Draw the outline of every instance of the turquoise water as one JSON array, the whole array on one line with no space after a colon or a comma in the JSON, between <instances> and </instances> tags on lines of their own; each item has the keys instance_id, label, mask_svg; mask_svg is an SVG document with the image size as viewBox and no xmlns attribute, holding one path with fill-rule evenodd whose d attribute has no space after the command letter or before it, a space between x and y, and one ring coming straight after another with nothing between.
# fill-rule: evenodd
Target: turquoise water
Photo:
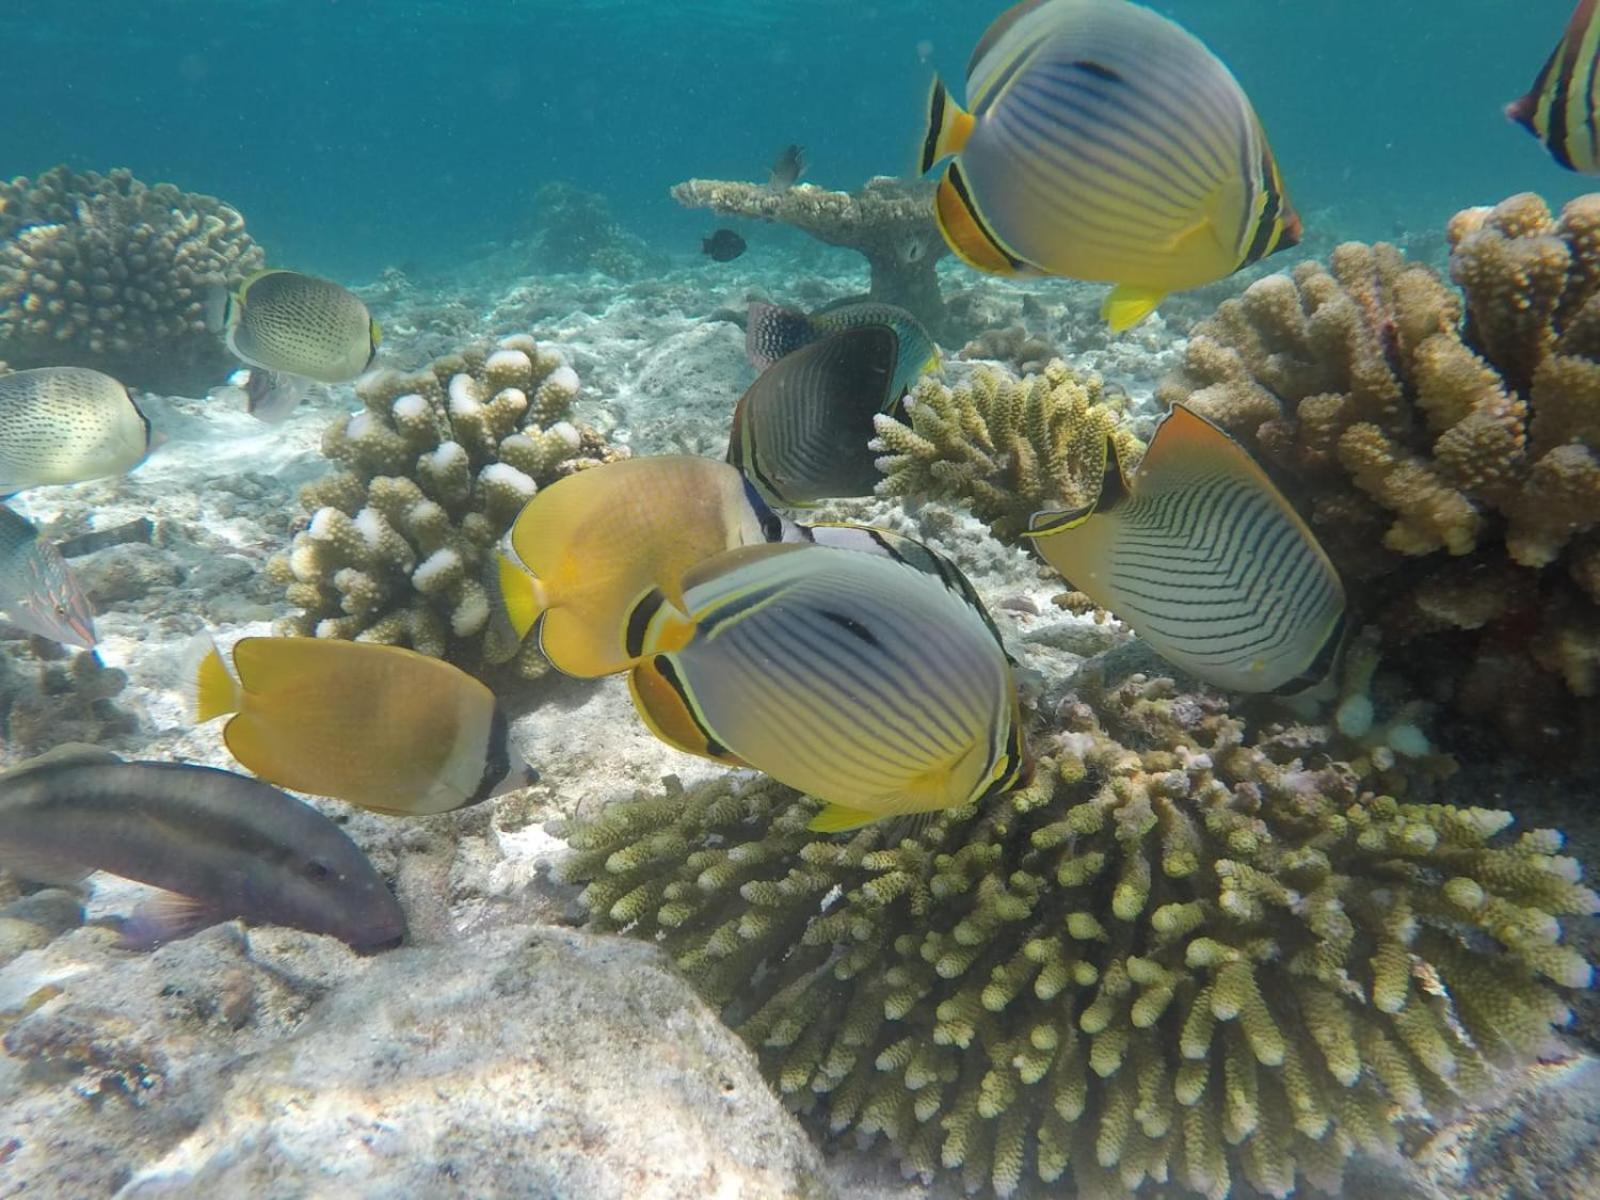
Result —
<instances>
[{"instance_id":1,"label":"turquoise water","mask_svg":"<svg viewBox=\"0 0 1600 1200\"><path fill-rule=\"evenodd\" d=\"M668 252L692 253L705 221L677 211L666 189L688 176L761 178L777 150L792 140L808 146L813 181L839 188L910 169L928 81L936 68L956 85L970 49L999 6L958 1L757 0L745 3L522 2L388 3L377 0L165 0L150 4L12 0L0 9L10 113L0 125L0 175L33 174L63 160L80 169L116 166L230 200L278 261L355 279L397 263L438 265L526 230L531 191L558 178L607 194L622 222ZM1569 0L1380 3L1376 0L1180 0L1155 6L1206 39L1244 82L1266 124L1292 196L1310 226L1336 224L1339 236L1373 237L1437 225L1454 209L1530 188L1557 202L1586 189L1499 111L1527 87L1567 20Z\"/></svg>"}]
</instances>

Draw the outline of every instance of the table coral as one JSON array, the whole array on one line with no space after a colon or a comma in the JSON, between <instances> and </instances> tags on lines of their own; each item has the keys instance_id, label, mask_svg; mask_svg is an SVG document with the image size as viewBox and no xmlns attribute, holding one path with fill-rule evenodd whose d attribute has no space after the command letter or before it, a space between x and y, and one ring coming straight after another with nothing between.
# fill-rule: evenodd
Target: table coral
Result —
<instances>
[{"instance_id":1,"label":"table coral","mask_svg":"<svg viewBox=\"0 0 1600 1200\"><path fill-rule=\"evenodd\" d=\"M1107 394L1099 377L1080 375L1055 359L1038 375L1021 379L999 370L981 368L951 389L935 377L924 377L907 400L908 424L886 414L875 417L877 465L886 478L876 487L879 495L961 501L1003 540L1016 541L1036 511L1076 507L1095 499L1105 464L1105 437L1114 436L1122 461L1132 467L1143 454L1143 445L1121 425L1123 395Z\"/></svg>"},{"instance_id":2,"label":"table coral","mask_svg":"<svg viewBox=\"0 0 1600 1200\"><path fill-rule=\"evenodd\" d=\"M0 185L0 354L16 368L75 364L101 370L136 388L197 396L224 377L235 363L216 335L205 328L204 308L207 291L214 285L231 286L264 264L264 255L246 231L242 215L214 197L183 192L172 184L145 185L125 170L79 174L59 166L33 179L21 176Z\"/></svg>"},{"instance_id":3,"label":"table coral","mask_svg":"<svg viewBox=\"0 0 1600 1200\"><path fill-rule=\"evenodd\" d=\"M729 777L620 804L564 830L574 850L562 869L598 926L662 942L691 980L760 1053L764 1069L787 1099L833 1132L885 1136L908 1171L960 1170L968 1189L1037 1196L1069 1174L1084 1200L1122 1198L1168 1182L1218 1200L1240 1183L1279 1198L1306 1183L1335 1192L1350 1153L1394 1151L1401 1115L1442 1112L1486 1088L1497 1069L1537 1055L1569 1014L1562 991L1590 984L1590 966L1562 941L1562 917L1598 907L1555 832L1509 834L1509 813L1408 802L1372 792L1359 766L1330 759L1328 729L1313 753L1300 754L1298 737L1250 732L1215 694L1181 695L1170 680L1133 676L1117 685L1089 684L1062 703L1054 730L1038 740L1039 774L1027 788L922 826L881 822L842 839L807 832L815 804L768 780Z\"/></svg>"},{"instance_id":4,"label":"table coral","mask_svg":"<svg viewBox=\"0 0 1600 1200\"><path fill-rule=\"evenodd\" d=\"M877 176L855 193L831 191L807 183L779 191L758 183L694 179L673 186L671 196L684 207L707 209L724 216L774 221L795 227L824 243L857 251L866 258L870 268L870 298L910 310L938 339L948 335L948 321L934 265L948 250L933 221L933 184Z\"/></svg>"},{"instance_id":5,"label":"table coral","mask_svg":"<svg viewBox=\"0 0 1600 1200\"><path fill-rule=\"evenodd\" d=\"M1258 281L1194 330L1181 372L1158 389L1160 400L1186 403L1239 436L1305 511L1362 607L1379 617L1396 642L1406 643L1421 672L1448 675L1441 685L1527 746L1551 745L1569 735L1574 721L1595 719L1594 705L1573 706L1563 693L1590 700L1600 694L1600 532L1600 256L1600 194L1576 198L1554 219L1538 197L1521 194L1491 209L1466 210L1448 224L1454 289L1428 266L1407 262L1393 246L1344 243L1325 266L1313 262Z\"/></svg>"},{"instance_id":6,"label":"table coral","mask_svg":"<svg viewBox=\"0 0 1600 1200\"><path fill-rule=\"evenodd\" d=\"M514 636L495 619L491 574L494 549L522 507L540 486L585 467L626 455L591 428L565 420L579 389L578 376L557 354L522 335L439 358L417 373L382 372L357 382L362 411L335 420L323 435L323 451L340 469L302 489L301 502L311 515L287 552L271 559L267 569L301 611L279 624L281 634L343 638L402 645L478 670L514 659L517 672L534 677L545 669L534 640L519 648Z\"/></svg>"}]
</instances>

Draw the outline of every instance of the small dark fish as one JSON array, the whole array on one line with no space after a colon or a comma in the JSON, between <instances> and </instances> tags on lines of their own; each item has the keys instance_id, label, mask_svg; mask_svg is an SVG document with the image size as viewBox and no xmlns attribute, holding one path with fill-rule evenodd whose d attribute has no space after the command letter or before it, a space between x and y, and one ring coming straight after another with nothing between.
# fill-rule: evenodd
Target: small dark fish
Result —
<instances>
[{"instance_id":1,"label":"small dark fish","mask_svg":"<svg viewBox=\"0 0 1600 1200\"><path fill-rule=\"evenodd\" d=\"M407 931L403 913L381 876L339 827L310 806L259 780L211 767L165 762L123 762L108 751L81 746L68 753L54 752L0 775L0 862L23 879L63 883L98 869L173 893L138 911L129 932L139 942L166 941L233 918L333 935L361 953L397 946Z\"/></svg>"},{"instance_id":2,"label":"small dark fish","mask_svg":"<svg viewBox=\"0 0 1600 1200\"><path fill-rule=\"evenodd\" d=\"M1600 63L1600 4L1595 0L1578 0L1562 36L1526 94L1506 105L1506 116L1526 129L1545 146L1558 165L1582 174L1600 174L1600 146L1595 135L1600 119L1600 100L1597 96L1596 73Z\"/></svg>"},{"instance_id":3,"label":"small dark fish","mask_svg":"<svg viewBox=\"0 0 1600 1200\"><path fill-rule=\"evenodd\" d=\"M742 255L747 247L745 240L735 232L729 229L724 228L716 231L702 241L702 252L718 262L732 261Z\"/></svg>"},{"instance_id":4,"label":"small dark fish","mask_svg":"<svg viewBox=\"0 0 1600 1200\"><path fill-rule=\"evenodd\" d=\"M770 169L769 180L769 189L776 191L783 191L793 186L804 175L807 165L803 146L791 143L779 156Z\"/></svg>"}]
</instances>

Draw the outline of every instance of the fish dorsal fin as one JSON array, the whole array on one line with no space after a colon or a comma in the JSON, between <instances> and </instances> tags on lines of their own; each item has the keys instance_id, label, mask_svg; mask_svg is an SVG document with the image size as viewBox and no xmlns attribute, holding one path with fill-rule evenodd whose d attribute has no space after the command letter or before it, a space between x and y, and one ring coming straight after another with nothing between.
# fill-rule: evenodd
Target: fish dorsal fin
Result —
<instances>
[{"instance_id":1,"label":"fish dorsal fin","mask_svg":"<svg viewBox=\"0 0 1600 1200\"><path fill-rule=\"evenodd\" d=\"M22 761L0 773L0 786L34 771L68 765L118 763L123 761L120 756L101 746L85 743L69 742L58 745L39 755Z\"/></svg>"},{"instance_id":2,"label":"fish dorsal fin","mask_svg":"<svg viewBox=\"0 0 1600 1200\"><path fill-rule=\"evenodd\" d=\"M803 542L761 543L735 547L712 556L687 571L683 577L682 588L686 598L689 593L711 581L754 563L805 550L808 545Z\"/></svg>"},{"instance_id":3,"label":"fish dorsal fin","mask_svg":"<svg viewBox=\"0 0 1600 1200\"><path fill-rule=\"evenodd\" d=\"M1026 16L1050 0L1022 0L994 19L973 49L967 65L967 76L971 79L988 53Z\"/></svg>"},{"instance_id":4,"label":"fish dorsal fin","mask_svg":"<svg viewBox=\"0 0 1600 1200\"><path fill-rule=\"evenodd\" d=\"M695 709L669 654L658 654L639 662L629 674L629 687L636 709L651 732L663 741L680 750L730 766L740 767L748 765L715 738Z\"/></svg>"},{"instance_id":5,"label":"fish dorsal fin","mask_svg":"<svg viewBox=\"0 0 1600 1200\"><path fill-rule=\"evenodd\" d=\"M1162 488L1166 480L1175 475L1189 476L1197 466L1212 462L1223 465L1232 473L1243 475L1268 493L1278 495L1278 489L1251 455L1224 430L1182 403L1175 403L1158 424L1138 472L1139 489L1154 491Z\"/></svg>"}]
</instances>

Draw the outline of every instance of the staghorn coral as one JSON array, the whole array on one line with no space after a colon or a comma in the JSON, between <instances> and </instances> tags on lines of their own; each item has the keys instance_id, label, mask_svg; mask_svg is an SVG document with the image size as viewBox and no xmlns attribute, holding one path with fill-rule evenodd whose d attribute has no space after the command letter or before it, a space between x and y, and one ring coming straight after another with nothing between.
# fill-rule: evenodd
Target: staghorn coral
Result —
<instances>
[{"instance_id":1,"label":"staghorn coral","mask_svg":"<svg viewBox=\"0 0 1600 1200\"><path fill-rule=\"evenodd\" d=\"M846 838L820 838L804 828L815 806L768 780L722 779L621 804L564 830L574 851L562 867L597 925L662 942L692 981L758 1051L765 1071L791 1103L834 1133L884 1134L907 1171L961 1170L967 1189L1042 1196L1067 1174L1084 1200L1120 1198L1165 1183L1220 1199L1239 1181L1280 1198L1305 1183L1334 1192L1352 1151L1392 1152L1399 1115L1442 1112L1486 1086L1497 1068L1536 1055L1569 1015L1561 990L1590 983L1590 966L1562 941L1561 917L1598 907L1552 831L1508 835L1509 813L1406 802L1370 791L1364 767L1297 750L1301 733L1252 735L1215 695L1179 695L1171 681L1135 675L1115 686L1093 683L1063 702L1031 785L982 807L957 809L917 831L881 822Z\"/></svg>"},{"instance_id":2,"label":"staghorn coral","mask_svg":"<svg viewBox=\"0 0 1600 1200\"><path fill-rule=\"evenodd\" d=\"M591 428L564 420L579 389L578 375L557 354L523 335L438 358L416 374L379 373L356 384L363 411L335 420L324 433L323 450L340 468L301 490L301 502L312 515L287 552L270 559L267 570L301 611L279 624L282 634L345 638L408 646L476 671L514 659L516 671L532 678L545 670L534 640L524 647L493 618L493 586L486 586L494 548L537 487L587 466L626 455Z\"/></svg>"},{"instance_id":3,"label":"staghorn coral","mask_svg":"<svg viewBox=\"0 0 1600 1200\"><path fill-rule=\"evenodd\" d=\"M1459 289L1387 245L1343 244L1325 267L1312 262L1258 281L1194 330L1181 372L1158 388L1158 399L1186 402L1242 438L1304 509L1362 605L1376 615L1419 673L1437 676L1468 710L1495 717L1503 730L1527 746L1552 746L1595 713L1564 701L1563 692L1590 700L1600 693L1600 457L1600 194L1574 199L1555 220L1537 197L1521 194L1491 209L1466 210L1450 221L1451 274Z\"/></svg>"},{"instance_id":4,"label":"staghorn coral","mask_svg":"<svg viewBox=\"0 0 1600 1200\"><path fill-rule=\"evenodd\" d=\"M1074 507L1090 502L1097 494L1103 469L1105 436L1112 433L1125 465L1131 468L1143 453L1142 444L1120 425L1120 411L1097 376L1081 376L1056 359L1039 375L1020 379L998 370L979 369L952 389L930 375L920 382L907 400L909 425L887 414L875 417L877 465L886 478L877 485L878 495L950 500L963 502L1003 540L1015 541L1035 511Z\"/></svg>"},{"instance_id":5,"label":"staghorn coral","mask_svg":"<svg viewBox=\"0 0 1600 1200\"><path fill-rule=\"evenodd\" d=\"M870 299L900 306L915 314L937 339L947 336L949 324L935 266L948 250L934 223L931 184L876 176L856 193L833 192L807 183L779 191L758 183L694 179L673 186L671 196L684 207L710 210L720 215L780 222L794 227L823 242L857 251L866 258L870 268Z\"/></svg>"},{"instance_id":6,"label":"staghorn coral","mask_svg":"<svg viewBox=\"0 0 1600 1200\"><path fill-rule=\"evenodd\" d=\"M103 370L133 387L198 396L228 373L235 362L204 322L204 301L210 287L234 284L264 263L263 253L246 232L244 219L235 209L210 196L186 193L171 184L144 185L123 168L105 175L72 173L63 165L32 179L22 176L0 185L0 354L16 368L74 364Z\"/></svg>"}]
</instances>

